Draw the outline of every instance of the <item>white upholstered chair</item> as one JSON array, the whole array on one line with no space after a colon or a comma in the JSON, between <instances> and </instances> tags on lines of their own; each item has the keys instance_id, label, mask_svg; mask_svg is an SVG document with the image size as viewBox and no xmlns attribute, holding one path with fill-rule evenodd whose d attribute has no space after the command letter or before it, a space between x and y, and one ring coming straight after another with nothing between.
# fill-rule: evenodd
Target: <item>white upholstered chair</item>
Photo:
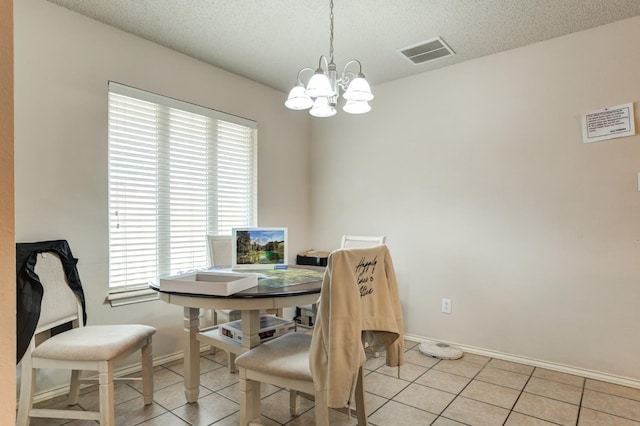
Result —
<instances>
[{"instance_id":1,"label":"white upholstered chair","mask_svg":"<svg viewBox=\"0 0 640 426\"><path fill-rule=\"evenodd\" d=\"M386 236L363 236L343 235L342 238L340 248L355 248L370 247L375 245L384 244L386 239Z\"/></svg>"},{"instance_id":2,"label":"white upholstered chair","mask_svg":"<svg viewBox=\"0 0 640 426\"><path fill-rule=\"evenodd\" d=\"M324 320L316 324L313 336L306 333L290 333L263 344L237 357L236 362L239 372L240 402L240 426L246 426L260 416L261 395L260 393L261 383L268 383L290 390L291 415L297 415L299 408L296 393L301 392L315 397L315 426L328 426L330 397L326 390L316 391L314 380L326 383L326 378L314 378L310 365L310 359L316 357L331 356L335 348L330 349L324 346L327 342L327 337L335 333L335 338L343 342L340 336L350 336L349 342L353 342L353 337L362 334L363 337L374 330L368 330L357 321L364 318L357 309L350 310L353 316L346 331L335 328L345 324L345 318L341 312L347 305L351 308L356 304L366 304L371 309L372 304L362 297L359 289L360 283L357 273L361 256L382 253L379 259L380 266L372 269L377 273L375 283L385 288L378 287L377 294L390 295L383 303L393 307L401 318L399 299L392 265L386 246L367 249L339 250L331 254L323 283L319 313ZM355 394L356 412L359 426L367 424L363 379L363 358L359 365L355 356L351 362L358 367ZM332 257L337 254L342 261L338 275L333 276ZM335 371L331 373L339 376L350 377L350 371ZM398 341L402 340L402 319L395 323L399 328ZM335 323L331 324L334 309L338 318ZM331 369L332 362L319 361ZM340 307L332 307L332 300L337 300ZM398 353L402 352L402 344L399 342ZM314 344L316 348L315 356L311 349ZM346 353L339 350L340 357ZM383 318L389 318L386 311ZM391 283L385 287L384 281ZM350 390L342 388L343 393ZM331 293L337 295L333 299ZM337 287L344 290L336 291Z\"/></svg>"},{"instance_id":3,"label":"white upholstered chair","mask_svg":"<svg viewBox=\"0 0 640 426\"><path fill-rule=\"evenodd\" d=\"M360 248L369 247L385 243L386 237L384 236L364 236L342 235L340 248ZM314 319L317 314L317 304L311 304L302 306L295 308L299 311L306 311L311 312ZM373 356L377 357L380 355L376 352Z\"/></svg>"},{"instance_id":4,"label":"white upholstered chair","mask_svg":"<svg viewBox=\"0 0 640 426\"><path fill-rule=\"evenodd\" d=\"M369 247L381 244L384 244L386 240L386 236L365 236L343 235L341 242L341 248L358 248ZM379 353L374 351L373 356L378 359Z\"/></svg>"},{"instance_id":5,"label":"white upholstered chair","mask_svg":"<svg viewBox=\"0 0 640 426\"><path fill-rule=\"evenodd\" d=\"M309 367L309 348L311 344L312 336L307 333L294 332L286 334L273 340L262 344L237 358L236 363L239 368L240 404L240 426L247 426L260 416L261 398L261 383L266 383L285 388L290 390L290 407L291 415L299 415L299 409L298 392L313 396L315 403L315 426L329 426L329 411L324 390L320 392L315 391L313 379ZM364 400L363 367L358 370L358 378L355 395L356 411L359 426L368 424Z\"/></svg>"},{"instance_id":6,"label":"white upholstered chair","mask_svg":"<svg viewBox=\"0 0 640 426\"><path fill-rule=\"evenodd\" d=\"M209 262L210 268L231 268L232 264L232 236L207 235L207 243ZM221 323L238 320L241 318L241 311L237 310L210 310L211 317L214 327ZM235 372L235 354L227 353L227 358L228 368L230 372ZM213 344L211 347L211 353L215 353L217 349Z\"/></svg>"},{"instance_id":7,"label":"white upholstered chair","mask_svg":"<svg viewBox=\"0 0 640 426\"><path fill-rule=\"evenodd\" d=\"M45 252L37 255L35 270L44 289L40 316L34 336L22 360L19 406L16 425L21 426L28 425L32 417L98 420L102 426L115 426L114 391L114 367L116 362L141 349L142 357L142 378L131 378L117 380L142 380L144 405L151 404L153 399L152 336L157 329L144 325L101 325L83 326L81 304L67 284L60 258L54 252ZM91 412L79 410L37 409L32 407L36 372L40 368L65 369L72 371L68 405L76 405L79 397L80 383L90 381L80 377L80 371L86 370L96 371L99 388L99 412ZM51 329L70 322L74 328L50 337Z\"/></svg>"},{"instance_id":8,"label":"white upholstered chair","mask_svg":"<svg viewBox=\"0 0 640 426\"><path fill-rule=\"evenodd\" d=\"M217 236L207 235L207 244L210 267L218 268L221 267L231 267L232 263L232 236Z\"/></svg>"},{"instance_id":9,"label":"white upholstered chair","mask_svg":"<svg viewBox=\"0 0 640 426\"><path fill-rule=\"evenodd\" d=\"M231 268L232 264L232 236L207 235L207 242L209 262L209 266L212 268ZM218 313L222 313L224 316L224 322L238 320L241 316L241 312L238 310L212 310L212 319L215 326L219 323Z\"/></svg>"}]
</instances>

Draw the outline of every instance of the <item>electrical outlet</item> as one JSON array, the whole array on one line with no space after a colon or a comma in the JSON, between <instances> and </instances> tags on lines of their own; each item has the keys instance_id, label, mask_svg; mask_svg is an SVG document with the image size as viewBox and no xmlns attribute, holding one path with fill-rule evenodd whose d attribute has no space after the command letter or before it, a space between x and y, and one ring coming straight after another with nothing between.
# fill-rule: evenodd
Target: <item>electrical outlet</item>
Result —
<instances>
[{"instance_id":1,"label":"electrical outlet","mask_svg":"<svg viewBox=\"0 0 640 426\"><path fill-rule=\"evenodd\" d=\"M442 298L442 300L441 309L442 313L451 314L451 299L447 298Z\"/></svg>"}]
</instances>

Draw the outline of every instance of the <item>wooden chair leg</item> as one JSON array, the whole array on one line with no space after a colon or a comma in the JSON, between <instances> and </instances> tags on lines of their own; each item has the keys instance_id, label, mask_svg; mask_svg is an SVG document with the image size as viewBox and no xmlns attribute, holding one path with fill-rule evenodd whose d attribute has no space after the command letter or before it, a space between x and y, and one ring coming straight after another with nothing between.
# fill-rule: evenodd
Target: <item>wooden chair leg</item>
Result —
<instances>
[{"instance_id":1,"label":"wooden chair leg","mask_svg":"<svg viewBox=\"0 0 640 426\"><path fill-rule=\"evenodd\" d=\"M16 426L28 426L30 422L29 414L31 410L33 402L33 392L35 384L35 377L31 362L30 356L28 353L22 358L21 376L20 393L19 406L16 423Z\"/></svg>"},{"instance_id":2,"label":"wooden chair leg","mask_svg":"<svg viewBox=\"0 0 640 426\"><path fill-rule=\"evenodd\" d=\"M293 390L289 390L290 394L289 393L290 401L290 413L292 416L296 416L300 414L300 397L297 391Z\"/></svg>"},{"instance_id":3,"label":"wooden chair leg","mask_svg":"<svg viewBox=\"0 0 640 426\"><path fill-rule=\"evenodd\" d=\"M260 411L261 383L247 379L246 370L242 368L239 371L240 408L240 426L249 426L253 420L260 417Z\"/></svg>"},{"instance_id":4,"label":"wooden chair leg","mask_svg":"<svg viewBox=\"0 0 640 426\"><path fill-rule=\"evenodd\" d=\"M316 391L314 396L315 402L314 412L315 416L315 426L329 426L329 412L327 404L326 393L325 391Z\"/></svg>"},{"instance_id":5,"label":"wooden chair leg","mask_svg":"<svg viewBox=\"0 0 640 426\"><path fill-rule=\"evenodd\" d=\"M79 378L81 371L79 370L72 370L71 376L69 393L68 398L67 404L70 406L77 404L79 399L80 383L80 378Z\"/></svg>"},{"instance_id":6,"label":"wooden chair leg","mask_svg":"<svg viewBox=\"0 0 640 426\"><path fill-rule=\"evenodd\" d=\"M211 309L210 312L212 323L215 326L219 325L218 324L218 315L216 309ZM213 345L211 345L209 351L210 354L213 355L217 352L217 348Z\"/></svg>"},{"instance_id":7,"label":"wooden chair leg","mask_svg":"<svg viewBox=\"0 0 640 426\"><path fill-rule=\"evenodd\" d=\"M365 426L368 424L366 410L364 388L364 376L363 367L361 366L358 371L358 375L357 379L355 395L356 399L356 412L358 420L358 426Z\"/></svg>"},{"instance_id":8,"label":"wooden chair leg","mask_svg":"<svg viewBox=\"0 0 640 426\"><path fill-rule=\"evenodd\" d=\"M147 405L151 404L153 401L153 393L154 389L153 376L153 366L152 343L150 338L148 342L141 350L142 354L141 357L142 371L143 396L144 404Z\"/></svg>"},{"instance_id":9,"label":"wooden chair leg","mask_svg":"<svg viewBox=\"0 0 640 426\"><path fill-rule=\"evenodd\" d=\"M98 374L99 388L100 421L100 426L115 426L114 388L113 371L113 367L110 362L105 362L100 364L100 370Z\"/></svg>"},{"instance_id":10,"label":"wooden chair leg","mask_svg":"<svg viewBox=\"0 0 640 426\"><path fill-rule=\"evenodd\" d=\"M236 371L235 360L236 356L237 355L230 352L228 352L227 355L228 369L229 373L235 373Z\"/></svg>"}]
</instances>

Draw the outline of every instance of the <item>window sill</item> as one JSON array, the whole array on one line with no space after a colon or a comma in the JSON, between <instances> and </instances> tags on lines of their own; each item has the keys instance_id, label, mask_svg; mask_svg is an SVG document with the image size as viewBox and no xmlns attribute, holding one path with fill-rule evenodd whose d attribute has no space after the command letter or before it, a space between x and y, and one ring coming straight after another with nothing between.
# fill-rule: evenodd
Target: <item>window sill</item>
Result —
<instances>
[{"instance_id":1,"label":"window sill","mask_svg":"<svg viewBox=\"0 0 640 426\"><path fill-rule=\"evenodd\" d=\"M135 289L110 293L109 294L106 299L110 303L112 307L116 307L130 304L139 303L156 300L158 300L158 291L147 288L145 289Z\"/></svg>"}]
</instances>

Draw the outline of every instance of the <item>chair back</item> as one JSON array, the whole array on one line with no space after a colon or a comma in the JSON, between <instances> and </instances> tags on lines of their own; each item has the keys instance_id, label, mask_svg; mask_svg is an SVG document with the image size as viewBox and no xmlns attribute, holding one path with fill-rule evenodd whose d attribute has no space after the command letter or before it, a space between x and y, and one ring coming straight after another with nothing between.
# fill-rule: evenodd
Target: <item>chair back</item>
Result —
<instances>
[{"instance_id":1,"label":"chair back","mask_svg":"<svg viewBox=\"0 0 640 426\"><path fill-rule=\"evenodd\" d=\"M214 236L208 235L207 238L210 267L232 267L232 236Z\"/></svg>"},{"instance_id":2,"label":"chair back","mask_svg":"<svg viewBox=\"0 0 640 426\"><path fill-rule=\"evenodd\" d=\"M35 333L37 334L62 324L72 321L79 325L83 322L77 320L82 317L80 304L76 296L67 283L62 263L58 255L53 252L44 252L37 255L37 261L35 267L35 271L39 278L44 290L41 305L41 313Z\"/></svg>"},{"instance_id":3,"label":"chair back","mask_svg":"<svg viewBox=\"0 0 640 426\"><path fill-rule=\"evenodd\" d=\"M343 406L350 398L356 382L356 375L366 360L364 345L369 346L375 351L386 350L386 366L398 366L404 363L403 346L403 319L396 278L390 253L386 245L374 246L334 250L330 255L323 281L316 321L309 353L309 365L316 388L327 389L327 403L329 407Z\"/></svg>"},{"instance_id":4,"label":"chair back","mask_svg":"<svg viewBox=\"0 0 640 426\"><path fill-rule=\"evenodd\" d=\"M386 236L361 236L343 235L341 243L341 248L360 248L369 247L377 245L384 244L386 239Z\"/></svg>"}]
</instances>

